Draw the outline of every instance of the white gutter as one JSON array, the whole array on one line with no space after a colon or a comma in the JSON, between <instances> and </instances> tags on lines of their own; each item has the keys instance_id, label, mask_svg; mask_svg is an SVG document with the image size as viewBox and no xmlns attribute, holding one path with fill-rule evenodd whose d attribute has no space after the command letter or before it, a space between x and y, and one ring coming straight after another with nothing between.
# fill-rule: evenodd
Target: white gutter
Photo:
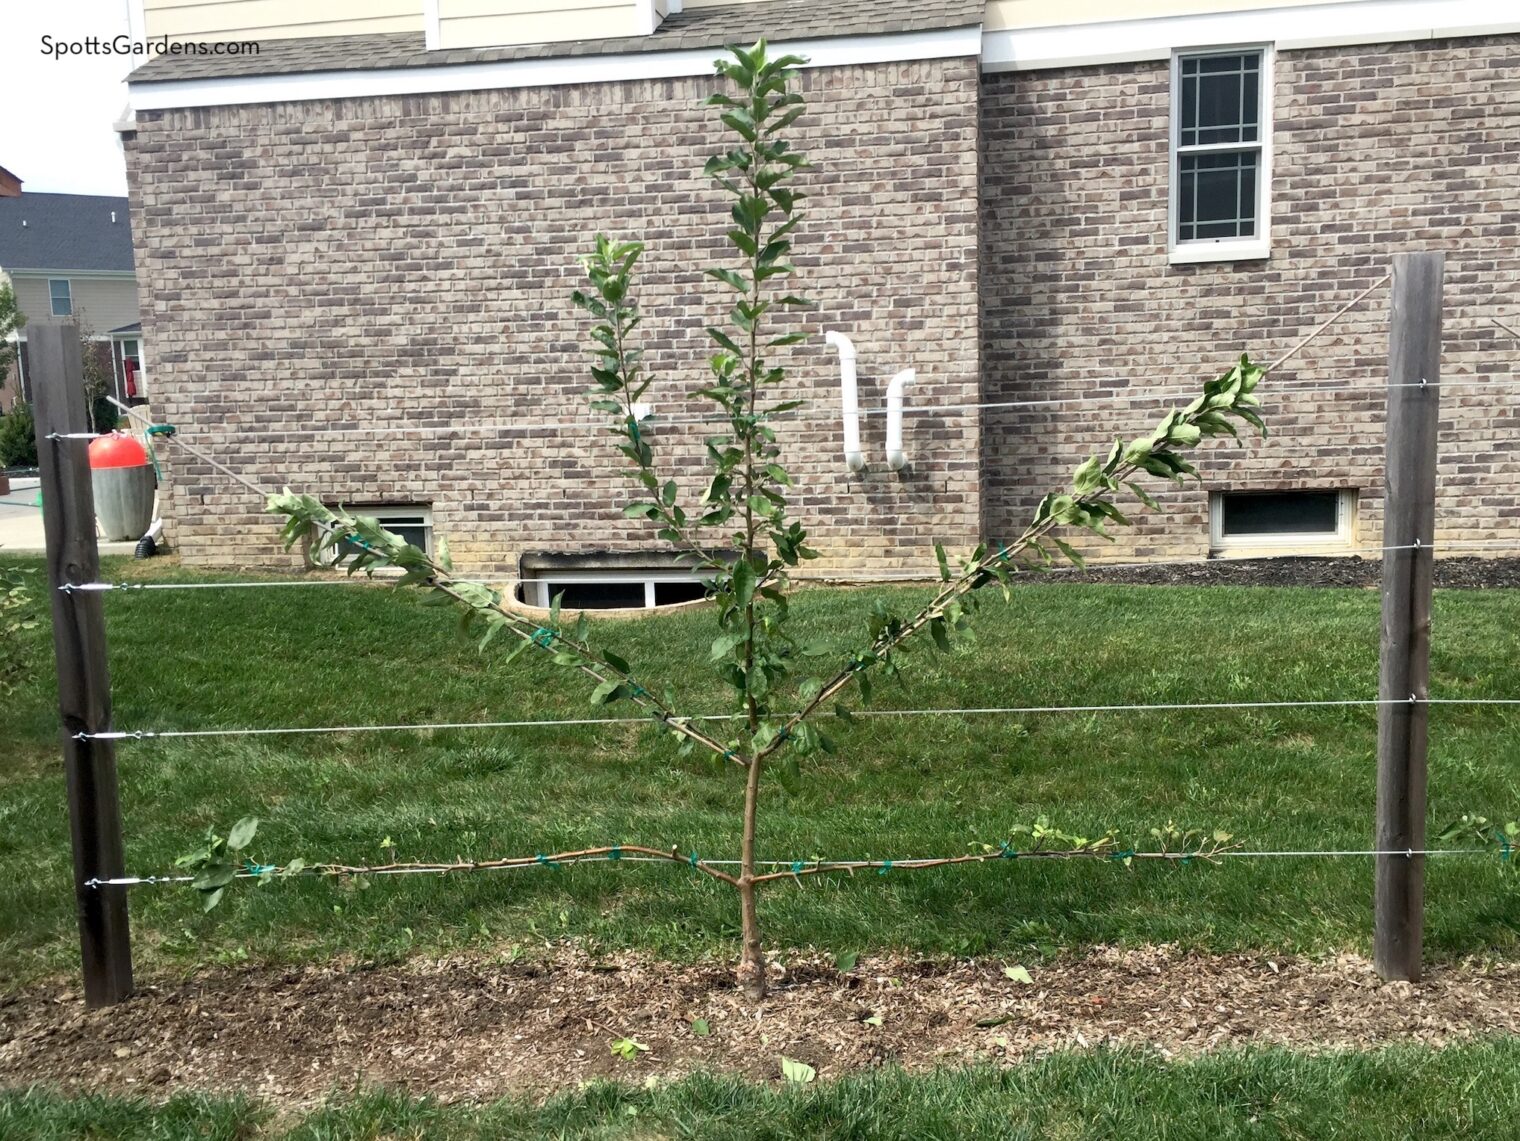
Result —
<instances>
[{"instance_id":1,"label":"white gutter","mask_svg":"<svg viewBox=\"0 0 1520 1141\"><path fill-rule=\"evenodd\" d=\"M826 345L835 348L839 353L841 373L841 402L844 440L844 456L848 470L854 474L865 469L865 459L861 449L859 426L858 392L856 366L856 351L851 340L843 334L829 330L825 335Z\"/></svg>"},{"instance_id":2,"label":"white gutter","mask_svg":"<svg viewBox=\"0 0 1520 1141\"><path fill-rule=\"evenodd\" d=\"M889 384L887 396L886 460L888 468L894 471L901 470L907 462L903 449L903 412L905 387L916 382L916 369L904 369L893 377Z\"/></svg>"}]
</instances>

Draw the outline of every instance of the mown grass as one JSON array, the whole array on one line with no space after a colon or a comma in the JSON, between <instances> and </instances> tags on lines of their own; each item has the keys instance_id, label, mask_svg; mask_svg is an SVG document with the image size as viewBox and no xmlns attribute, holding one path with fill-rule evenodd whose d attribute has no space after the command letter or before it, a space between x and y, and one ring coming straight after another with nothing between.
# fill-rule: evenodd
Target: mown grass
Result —
<instances>
[{"instance_id":1,"label":"mown grass","mask_svg":"<svg viewBox=\"0 0 1520 1141\"><path fill-rule=\"evenodd\" d=\"M353 1141L424 1137L433 1140L677 1138L712 1141L930 1141L1111 1138L1234 1139L1510 1138L1520 1105L1520 1045L1512 1039L1431 1050L1408 1047L1365 1053L1312 1056L1277 1050L1211 1055L1181 1064L1118 1050L1057 1055L1006 1070L945 1068L922 1076L884 1069L798 1089L703 1074L655 1089L605 1083L538 1102L513 1098L485 1106L447 1105L383 1090L344 1095L313 1111L279 1113L255 1100L181 1095L164 1104L100 1096L67 1098L40 1091L0 1094L0 1137L44 1141L79 1138L161 1141L285 1138L289 1141Z\"/></svg>"},{"instance_id":2,"label":"mown grass","mask_svg":"<svg viewBox=\"0 0 1520 1141\"><path fill-rule=\"evenodd\" d=\"M1257 848L1359 848L1371 840L1376 714L1364 708L864 720L834 727L841 754L809 763L800 795L770 792L761 853L768 857L912 856L959 852L1045 813L1064 829L1140 836L1155 823L1225 829ZM206 827L252 812L264 820L253 854L259 861L413 859L528 854L584 844L636 841L719 857L736 855L739 781L644 726L121 743L119 756L130 871L164 872ZM150 729L376 723L592 716L585 688L539 657L504 668L459 637L449 616L385 589L356 588L116 593L106 598L118 727ZM1376 694L1378 601L1375 591L1041 585L981 612L977 637L948 656L919 652L902 683L880 686L877 707L1341 698ZM769 945L1035 956L1098 942L1177 942L1197 948L1302 951L1366 947L1370 910L1369 860L1238 860L1221 867L1013 864L780 884L761 903ZM417 950L530 948L561 936L683 959L732 952L737 910L728 891L677 867L623 864L513 873L380 879L363 888L307 881L238 890L209 918L184 889L141 887L131 897L138 961L145 970L232 960L389 959ZM66 820L46 628L25 635L36 679L0 707L0 983L11 985L76 964ZM1477 706L1433 710L1430 816L1437 825L1465 811L1511 820L1520 809L1520 710ZM1437 597L1433 689L1446 696L1520 695L1520 591L1442 592ZM1427 943L1436 957L1515 949L1520 879L1488 857L1431 862ZM654 689L670 680L693 711L723 709L726 697L705 673L712 616L694 611L599 627ZM797 602L798 633L846 646L863 631L866 593L817 590ZM117 561L104 575L206 579L206 573ZM905 610L923 591L880 592Z\"/></svg>"}]
</instances>

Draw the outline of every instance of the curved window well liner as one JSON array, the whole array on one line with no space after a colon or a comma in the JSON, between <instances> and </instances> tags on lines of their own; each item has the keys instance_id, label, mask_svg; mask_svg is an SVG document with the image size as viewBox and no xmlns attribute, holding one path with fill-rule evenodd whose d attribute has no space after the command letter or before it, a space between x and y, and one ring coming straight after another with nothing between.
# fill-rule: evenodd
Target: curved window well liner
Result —
<instances>
[{"instance_id":1,"label":"curved window well liner","mask_svg":"<svg viewBox=\"0 0 1520 1141\"><path fill-rule=\"evenodd\" d=\"M590 554L531 554L521 557L518 600L527 605L547 608L558 595L565 610L630 609L651 609L700 600L707 596L701 573L690 566L647 554L610 552Z\"/></svg>"},{"instance_id":2,"label":"curved window well liner","mask_svg":"<svg viewBox=\"0 0 1520 1141\"><path fill-rule=\"evenodd\" d=\"M1255 550L1278 554L1287 552L1328 553L1354 546L1357 502L1356 489L1317 489L1303 490L1215 492L1210 497L1211 554L1238 554Z\"/></svg>"}]
</instances>

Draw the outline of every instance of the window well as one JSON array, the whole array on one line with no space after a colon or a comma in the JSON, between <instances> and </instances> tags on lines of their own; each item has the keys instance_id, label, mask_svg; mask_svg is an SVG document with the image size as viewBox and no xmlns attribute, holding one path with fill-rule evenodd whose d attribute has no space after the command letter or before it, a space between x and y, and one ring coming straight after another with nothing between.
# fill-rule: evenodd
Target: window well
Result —
<instances>
[{"instance_id":1,"label":"window well","mask_svg":"<svg viewBox=\"0 0 1520 1141\"><path fill-rule=\"evenodd\" d=\"M707 593L702 572L684 564L638 555L608 553L582 556L553 554L525 555L521 563L518 600L530 606L549 607L555 597L560 597L563 609L651 609L704 599Z\"/></svg>"}]
</instances>

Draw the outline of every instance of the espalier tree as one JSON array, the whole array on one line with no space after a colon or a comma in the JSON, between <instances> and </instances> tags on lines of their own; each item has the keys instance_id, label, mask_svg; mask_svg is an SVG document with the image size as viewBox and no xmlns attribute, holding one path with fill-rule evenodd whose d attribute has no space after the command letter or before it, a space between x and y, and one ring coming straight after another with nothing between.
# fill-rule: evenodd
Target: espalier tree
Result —
<instances>
[{"instance_id":1,"label":"espalier tree","mask_svg":"<svg viewBox=\"0 0 1520 1141\"><path fill-rule=\"evenodd\" d=\"M623 514L644 521L704 574L717 625L710 661L733 694L732 722L694 721L671 690L651 691L629 662L597 643L584 616L567 625L556 603L545 620L519 613L499 590L455 576L444 543L433 558L368 519L289 492L271 498L270 509L287 516L286 544L310 538L319 553L346 555L350 572L395 568L402 585L417 587L458 608L484 648L498 639L510 644L506 656L538 651L589 682L593 705L627 704L642 710L687 750L703 750L743 779L742 836L737 874L670 851L624 846L566 854L578 858L638 852L676 858L737 889L743 926L738 980L749 997L761 998L768 988L756 897L762 884L848 868L844 863L814 863L762 874L756 859L759 812L768 774L791 787L806 756L835 746L816 722L827 705L843 717L849 690L869 702L873 673L893 674L910 643L923 636L945 651L991 586L1007 597L1012 576L1062 557L1081 562L1062 529L1096 533L1127 522L1115 499L1126 489L1147 508L1156 504L1133 480L1149 475L1175 481L1197 474L1184 455L1207 437L1236 434L1233 419L1261 428L1254 392L1264 371L1244 357L1145 435L1089 457L1077 468L1070 487L1044 497L1023 533L995 549L979 547L953 565L936 544L940 587L917 612L899 614L884 600L875 600L862 641L824 673L802 669L821 654L788 633L793 568L815 556L802 522L789 515L790 478L776 437L780 417L800 403L787 397L786 350L808 335L785 326L783 315L810 305L793 291L792 239L803 216L795 182L807 164L785 137L805 107L792 86L801 58L771 58L763 41L715 64L727 88L707 101L733 136L733 148L708 160L705 171L731 203L730 262L705 271L730 300L726 324L709 328L711 380L696 395L716 406L716 432L705 444L710 473L698 499L686 506L676 481L663 479L634 407L654 383L636 344L640 320L633 287L643 245L599 236L585 262L589 286L572 298L591 317L593 409L607 415L642 494ZM1021 845L1020 855L1125 858L1112 834L1093 839L1057 833L1043 820L982 853L945 862L1000 858ZM1158 839L1206 857L1230 837L1181 833L1169 827ZM205 857L207 894L226 886L229 864ZM306 871L346 875L363 869L319 864Z\"/></svg>"}]
</instances>

